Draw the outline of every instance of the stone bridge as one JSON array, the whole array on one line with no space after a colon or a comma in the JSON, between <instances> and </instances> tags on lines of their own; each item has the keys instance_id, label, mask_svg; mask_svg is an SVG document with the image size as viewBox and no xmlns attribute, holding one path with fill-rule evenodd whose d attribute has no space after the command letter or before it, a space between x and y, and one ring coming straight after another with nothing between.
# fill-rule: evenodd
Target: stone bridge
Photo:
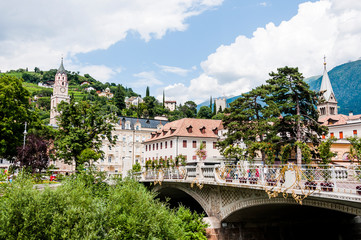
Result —
<instances>
[{"instance_id":1,"label":"stone bridge","mask_svg":"<svg viewBox=\"0 0 361 240\"><path fill-rule=\"evenodd\" d=\"M208 232L211 239L271 239L267 237L257 236L258 232L270 228L278 221L278 228L286 228L289 221L293 221L295 225L306 224L302 220L309 224L325 224L325 229L330 226L344 224L348 227L358 228L347 233L337 233L347 237L361 236L360 218L361 214L361 195L357 188L361 183L358 177L359 172L358 168L352 167L344 168L305 166L264 166L260 165L244 166L209 166L199 163L195 166L172 168L163 168L144 171L140 178L142 182L158 192L161 199L170 198L169 203L176 206L180 203L206 215L205 219L210 225ZM261 224L261 229L252 227L252 223L263 221L265 217L267 221ZM282 230L285 236L293 235L287 230ZM325 239L325 235L321 235L321 239ZM335 227L331 227L331 233Z\"/></svg>"}]
</instances>

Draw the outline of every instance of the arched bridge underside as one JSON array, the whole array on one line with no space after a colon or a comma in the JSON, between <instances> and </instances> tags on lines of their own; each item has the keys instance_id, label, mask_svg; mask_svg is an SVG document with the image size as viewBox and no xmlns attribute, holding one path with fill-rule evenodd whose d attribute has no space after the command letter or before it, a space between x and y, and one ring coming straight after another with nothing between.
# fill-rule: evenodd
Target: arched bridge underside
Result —
<instances>
[{"instance_id":1,"label":"arched bridge underside","mask_svg":"<svg viewBox=\"0 0 361 240\"><path fill-rule=\"evenodd\" d=\"M279 196L275 198L269 198L267 194L263 190L206 184L200 188L194 184L193 188L190 183L180 183L162 182L162 184L151 184L150 186L154 191L158 192L161 198L171 198L170 203L174 205L180 203L198 212L203 212L209 217L215 217L221 222L237 222L243 219L247 219L251 216L258 216L257 212L263 213L268 212L271 217L273 213L278 216L282 215L283 213L290 214L290 210L295 217L299 213L311 212L326 216L328 213L337 214L344 214L352 216L361 216L361 203L353 201L329 199L310 196L303 200L302 205L298 204L290 195L286 198Z\"/></svg>"}]
</instances>

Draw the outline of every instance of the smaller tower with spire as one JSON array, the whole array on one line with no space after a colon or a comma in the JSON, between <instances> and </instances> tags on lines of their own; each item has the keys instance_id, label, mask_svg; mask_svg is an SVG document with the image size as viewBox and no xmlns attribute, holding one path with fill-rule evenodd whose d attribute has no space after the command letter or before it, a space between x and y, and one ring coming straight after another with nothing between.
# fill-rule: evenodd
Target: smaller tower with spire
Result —
<instances>
[{"instance_id":1,"label":"smaller tower with spire","mask_svg":"<svg viewBox=\"0 0 361 240\"><path fill-rule=\"evenodd\" d=\"M318 111L320 112L320 116L335 115L339 114L338 113L337 108L337 101L335 97L329 77L326 68L326 58L324 55L324 70L321 85L320 92L322 92L322 94L320 97L321 102L317 107Z\"/></svg>"},{"instance_id":2,"label":"smaller tower with spire","mask_svg":"<svg viewBox=\"0 0 361 240\"><path fill-rule=\"evenodd\" d=\"M51 100L50 121L50 125L55 126L57 125L56 116L60 115L59 114L56 109L58 104L62 101L70 102L70 98L68 94L68 87L67 74L65 69L63 65L63 57L61 60L61 64L55 76L55 79L53 89L53 95L51 96Z\"/></svg>"}]
</instances>

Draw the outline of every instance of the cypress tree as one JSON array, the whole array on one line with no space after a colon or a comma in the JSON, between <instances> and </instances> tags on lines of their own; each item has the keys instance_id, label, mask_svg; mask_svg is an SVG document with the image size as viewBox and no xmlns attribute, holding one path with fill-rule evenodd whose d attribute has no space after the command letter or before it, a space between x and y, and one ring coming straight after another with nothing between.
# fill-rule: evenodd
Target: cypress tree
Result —
<instances>
[{"instance_id":1,"label":"cypress tree","mask_svg":"<svg viewBox=\"0 0 361 240\"><path fill-rule=\"evenodd\" d=\"M149 86L147 86L146 91L146 97L149 97L150 95Z\"/></svg>"}]
</instances>

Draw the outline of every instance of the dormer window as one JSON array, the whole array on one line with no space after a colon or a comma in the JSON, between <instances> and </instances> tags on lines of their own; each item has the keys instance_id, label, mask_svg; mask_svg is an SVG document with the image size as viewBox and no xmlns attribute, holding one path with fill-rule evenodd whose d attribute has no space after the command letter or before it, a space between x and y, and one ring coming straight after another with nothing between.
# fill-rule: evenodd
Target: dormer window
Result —
<instances>
[{"instance_id":1,"label":"dormer window","mask_svg":"<svg viewBox=\"0 0 361 240\"><path fill-rule=\"evenodd\" d=\"M188 133L192 133L194 131L192 129L194 128L190 125L186 128Z\"/></svg>"},{"instance_id":2,"label":"dormer window","mask_svg":"<svg viewBox=\"0 0 361 240\"><path fill-rule=\"evenodd\" d=\"M204 126L200 128L201 133L204 134L205 134L205 131L206 127Z\"/></svg>"},{"instance_id":3,"label":"dormer window","mask_svg":"<svg viewBox=\"0 0 361 240\"><path fill-rule=\"evenodd\" d=\"M161 132L163 132L163 136L166 135L168 131L164 130Z\"/></svg>"},{"instance_id":4,"label":"dormer window","mask_svg":"<svg viewBox=\"0 0 361 240\"><path fill-rule=\"evenodd\" d=\"M174 133L176 129L174 128L170 128L171 134L173 134Z\"/></svg>"},{"instance_id":5,"label":"dormer window","mask_svg":"<svg viewBox=\"0 0 361 240\"><path fill-rule=\"evenodd\" d=\"M218 128L217 127L213 129L214 134L218 135Z\"/></svg>"}]
</instances>

